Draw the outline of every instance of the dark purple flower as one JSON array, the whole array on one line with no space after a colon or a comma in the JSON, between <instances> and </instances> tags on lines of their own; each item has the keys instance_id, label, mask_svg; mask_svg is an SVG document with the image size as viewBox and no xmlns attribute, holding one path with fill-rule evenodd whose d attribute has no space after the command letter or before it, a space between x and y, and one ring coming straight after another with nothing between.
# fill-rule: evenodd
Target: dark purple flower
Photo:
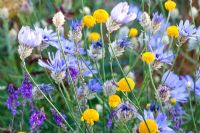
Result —
<instances>
[{"instance_id":1,"label":"dark purple flower","mask_svg":"<svg viewBox=\"0 0 200 133\"><path fill-rule=\"evenodd\" d=\"M160 106L158 104L157 106L155 102L153 102L151 103L149 108L151 112L158 112L160 110Z\"/></svg>"},{"instance_id":2,"label":"dark purple flower","mask_svg":"<svg viewBox=\"0 0 200 133\"><path fill-rule=\"evenodd\" d=\"M102 48L102 42L103 41L99 40L96 42L92 42L92 46L95 48Z\"/></svg>"},{"instance_id":3,"label":"dark purple flower","mask_svg":"<svg viewBox=\"0 0 200 133\"><path fill-rule=\"evenodd\" d=\"M53 116L54 121L55 121L58 126L62 126L63 124L63 120L61 116L54 110L52 110ZM65 115L61 115L65 118L67 117Z\"/></svg>"},{"instance_id":4,"label":"dark purple flower","mask_svg":"<svg viewBox=\"0 0 200 133\"><path fill-rule=\"evenodd\" d=\"M113 120L116 116L117 118L116 113L115 111L112 111L109 116L108 123L107 122L107 127L110 128L112 126Z\"/></svg>"},{"instance_id":5,"label":"dark purple flower","mask_svg":"<svg viewBox=\"0 0 200 133\"><path fill-rule=\"evenodd\" d=\"M79 73L78 69L77 69L74 67L69 67L70 74L73 79L76 78Z\"/></svg>"},{"instance_id":6,"label":"dark purple flower","mask_svg":"<svg viewBox=\"0 0 200 133\"><path fill-rule=\"evenodd\" d=\"M20 107L20 102L18 100L18 91L15 91L14 88L13 84L9 84L8 86L8 90L9 96L6 102L7 108L12 111L12 113L15 117L16 113L16 110L19 105Z\"/></svg>"},{"instance_id":7,"label":"dark purple flower","mask_svg":"<svg viewBox=\"0 0 200 133\"><path fill-rule=\"evenodd\" d=\"M27 74L25 74L25 77L20 88L19 87L19 91L20 91L23 98L28 100L29 99L33 98L32 97L32 87L33 89L31 82L30 84L29 78Z\"/></svg>"},{"instance_id":8,"label":"dark purple flower","mask_svg":"<svg viewBox=\"0 0 200 133\"><path fill-rule=\"evenodd\" d=\"M30 124L32 129L36 128L37 127L41 126L46 118L45 113L42 111L33 111L31 114L30 118L29 119Z\"/></svg>"}]
</instances>

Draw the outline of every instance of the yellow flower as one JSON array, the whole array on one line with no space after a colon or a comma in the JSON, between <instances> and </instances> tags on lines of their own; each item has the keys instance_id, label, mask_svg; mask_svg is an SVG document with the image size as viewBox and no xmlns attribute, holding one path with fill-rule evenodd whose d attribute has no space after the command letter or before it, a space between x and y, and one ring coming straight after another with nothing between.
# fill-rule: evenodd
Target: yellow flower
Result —
<instances>
[{"instance_id":1,"label":"yellow flower","mask_svg":"<svg viewBox=\"0 0 200 133\"><path fill-rule=\"evenodd\" d=\"M129 37L136 37L138 34L138 30L135 28L131 28L129 31Z\"/></svg>"},{"instance_id":2,"label":"yellow flower","mask_svg":"<svg viewBox=\"0 0 200 133\"><path fill-rule=\"evenodd\" d=\"M83 17L83 21L82 22L83 26L87 26L89 28L93 27L96 23L96 22L94 17L90 15L87 15Z\"/></svg>"},{"instance_id":3,"label":"yellow flower","mask_svg":"<svg viewBox=\"0 0 200 133\"><path fill-rule=\"evenodd\" d=\"M146 62L148 64L152 63L155 59L155 54L151 52L146 52L142 54L142 60Z\"/></svg>"},{"instance_id":4,"label":"yellow flower","mask_svg":"<svg viewBox=\"0 0 200 133\"><path fill-rule=\"evenodd\" d=\"M151 105L151 103L148 103L146 106L146 107L148 110Z\"/></svg>"},{"instance_id":5,"label":"yellow flower","mask_svg":"<svg viewBox=\"0 0 200 133\"><path fill-rule=\"evenodd\" d=\"M106 10L102 9L100 9L96 10L93 14L94 19L95 18L97 23L106 23L109 17L109 15Z\"/></svg>"},{"instance_id":6,"label":"yellow flower","mask_svg":"<svg viewBox=\"0 0 200 133\"><path fill-rule=\"evenodd\" d=\"M167 32L168 36L176 38L179 36L179 31L177 26L170 26L167 28Z\"/></svg>"},{"instance_id":7,"label":"yellow flower","mask_svg":"<svg viewBox=\"0 0 200 133\"><path fill-rule=\"evenodd\" d=\"M176 3L175 2L171 0L167 0L164 5L165 5L166 10L171 11L176 8Z\"/></svg>"},{"instance_id":8,"label":"yellow flower","mask_svg":"<svg viewBox=\"0 0 200 133\"><path fill-rule=\"evenodd\" d=\"M120 80L117 84L118 87L117 88L118 91L127 92L129 92L134 89L135 86L135 82L130 78L126 78L126 79L124 78L120 79ZM127 80L127 82L125 81ZM128 82L128 84L126 83Z\"/></svg>"},{"instance_id":9,"label":"yellow flower","mask_svg":"<svg viewBox=\"0 0 200 133\"><path fill-rule=\"evenodd\" d=\"M97 42L100 38L100 34L96 32L92 32L91 34L90 32L89 39L90 41Z\"/></svg>"},{"instance_id":10,"label":"yellow flower","mask_svg":"<svg viewBox=\"0 0 200 133\"><path fill-rule=\"evenodd\" d=\"M148 129L149 128L149 129L151 133L158 133L159 129L158 131L158 126L155 121L150 119L146 119L146 120L141 122L140 121L139 128L139 133L149 133ZM147 129L147 126L146 125L147 123L148 127ZM146 121L146 123L145 125L145 121Z\"/></svg>"},{"instance_id":11,"label":"yellow flower","mask_svg":"<svg viewBox=\"0 0 200 133\"><path fill-rule=\"evenodd\" d=\"M109 96L109 106L113 108L117 107L121 102L121 98L117 95L113 95Z\"/></svg>"},{"instance_id":12,"label":"yellow flower","mask_svg":"<svg viewBox=\"0 0 200 133\"><path fill-rule=\"evenodd\" d=\"M94 109L86 109L82 115L81 120L82 121L84 121L85 120L88 124L93 125L94 125L94 121L97 121L95 122L99 121L99 113Z\"/></svg>"},{"instance_id":13,"label":"yellow flower","mask_svg":"<svg viewBox=\"0 0 200 133\"><path fill-rule=\"evenodd\" d=\"M171 97L170 102L172 105L176 104L176 99L175 98L172 98Z\"/></svg>"}]
</instances>

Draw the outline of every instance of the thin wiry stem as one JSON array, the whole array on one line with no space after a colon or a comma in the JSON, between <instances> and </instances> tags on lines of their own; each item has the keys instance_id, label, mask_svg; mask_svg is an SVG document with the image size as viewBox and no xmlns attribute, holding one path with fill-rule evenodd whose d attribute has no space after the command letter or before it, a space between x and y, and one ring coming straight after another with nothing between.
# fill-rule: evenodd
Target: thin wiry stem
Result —
<instances>
[{"instance_id":1,"label":"thin wiry stem","mask_svg":"<svg viewBox=\"0 0 200 133\"><path fill-rule=\"evenodd\" d=\"M148 68L149 68L150 80L154 89L156 95L160 104L161 110L163 112L164 112L161 99L158 93L154 83L152 75L151 68L150 64L149 63Z\"/></svg>"}]
</instances>

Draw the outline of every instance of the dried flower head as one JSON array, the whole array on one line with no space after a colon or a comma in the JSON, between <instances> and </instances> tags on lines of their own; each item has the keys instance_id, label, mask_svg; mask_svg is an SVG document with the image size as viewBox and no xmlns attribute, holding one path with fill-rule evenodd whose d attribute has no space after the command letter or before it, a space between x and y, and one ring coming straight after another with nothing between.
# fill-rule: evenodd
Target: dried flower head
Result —
<instances>
[{"instance_id":1,"label":"dried flower head","mask_svg":"<svg viewBox=\"0 0 200 133\"><path fill-rule=\"evenodd\" d=\"M57 12L54 16L52 20L54 25L58 28L60 28L63 24L64 26L65 18L65 17L61 11Z\"/></svg>"}]
</instances>

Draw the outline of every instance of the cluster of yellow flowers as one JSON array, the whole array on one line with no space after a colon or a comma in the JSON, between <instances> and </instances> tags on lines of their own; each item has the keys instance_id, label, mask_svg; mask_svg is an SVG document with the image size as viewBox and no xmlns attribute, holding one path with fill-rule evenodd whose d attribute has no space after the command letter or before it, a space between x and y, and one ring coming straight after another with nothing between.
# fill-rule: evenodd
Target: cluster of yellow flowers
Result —
<instances>
[{"instance_id":1,"label":"cluster of yellow flowers","mask_svg":"<svg viewBox=\"0 0 200 133\"><path fill-rule=\"evenodd\" d=\"M95 24L98 23L106 23L109 17L109 15L106 11L102 9L97 9L93 14L93 16L91 15L84 16L82 23L83 25L89 28L94 27ZM150 119L146 119L145 121L140 122L139 127L139 132L142 133L148 133L150 129L150 131L151 133L155 133L159 132L158 127L158 126L155 121ZM126 77L127 78L121 78L117 84L117 89L118 91L127 92L131 92L131 90L133 90L135 86L135 82L130 78ZM81 120L83 121L85 120L88 124L93 125L96 120L96 123L99 119L99 114L96 110L92 109L86 109L82 115ZM115 94L108 97L108 103L111 108L116 108L121 102L121 98L117 95ZM156 58L154 53L148 51L143 53L141 58L145 63L150 64L154 62L155 58ZM179 34L178 27L176 26L169 26L167 29L167 33L169 37L176 38L178 38ZM175 2L171 0L167 0L164 5L165 7L169 12L176 8L176 4ZM89 39L90 41L97 42L100 38L100 34L96 32L92 32L91 34L90 32ZM133 38L134 37L138 36L138 30L135 28L131 28L129 31L128 35ZM174 99L170 99L171 104L175 104L176 102L176 100ZM148 129L146 125L146 123L148 125ZM149 104L146 106L150 106L150 104Z\"/></svg>"},{"instance_id":2,"label":"cluster of yellow flowers","mask_svg":"<svg viewBox=\"0 0 200 133\"><path fill-rule=\"evenodd\" d=\"M100 9L96 10L93 14L93 16L91 15L87 15L83 17L82 25L88 27L88 28L95 27L93 26L97 23L106 23L109 17L109 15L106 10L102 9Z\"/></svg>"}]
</instances>

